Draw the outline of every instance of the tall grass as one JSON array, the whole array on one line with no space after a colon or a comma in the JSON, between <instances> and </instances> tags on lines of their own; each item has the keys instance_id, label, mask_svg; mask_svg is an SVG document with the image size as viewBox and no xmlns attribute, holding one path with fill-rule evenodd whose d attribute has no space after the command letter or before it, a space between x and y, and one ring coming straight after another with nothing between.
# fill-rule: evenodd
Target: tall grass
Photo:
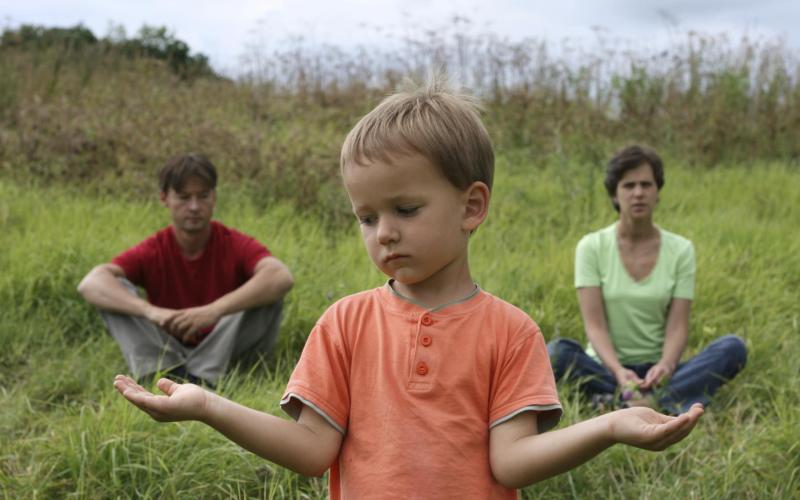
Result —
<instances>
[{"instance_id":1,"label":"tall grass","mask_svg":"<svg viewBox=\"0 0 800 500\"><path fill-rule=\"evenodd\" d=\"M245 187L244 192L262 206L283 200L341 227L347 212L335 184L341 139L357 119L406 77L421 77L430 67L443 66L486 101L485 119L498 150L518 153L540 165L580 162L597 165L622 143L643 140L663 152L697 167L768 160L785 161L796 167L800 152L800 64L797 51L778 40L692 33L675 36L672 46L656 51L613 40L601 33L591 49L533 38L517 41L478 31L469 21L458 17L449 25L396 35L396 44L350 49L309 44L299 36L279 45L251 45L237 80L214 77L181 78L162 60L119 56L113 52L50 49L37 51L0 43L0 176L26 182L73 184L138 200L149 193L153 172L168 156L195 149L211 154L225 178Z\"/></svg>"},{"instance_id":2,"label":"tall grass","mask_svg":"<svg viewBox=\"0 0 800 500\"><path fill-rule=\"evenodd\" d=\"M303 478L245 452L201 424L157 424L122 400L110 386L114 374L126 370L122 357L94 311L73 290L84 272L167 223L167 213L154 201L125 200L63 187L33 187L0 180L0 305L0 407L0 498L208 497L213 498L325 498L325 480ZM695 432L684 442L659 455L618 446L577 469L524 490L523 498L791 498L800 488L800 419L798 415L800 372L798 368L800 322L796 302L800 286L800 240L793 236L794 222L800 218L800 173L784 165L763 163L707 170L671 161L657 214L658 224L693 239L698 253L698 287L693 308L688 355L695 353L718 335L734 331L746 339L750 353L747 368L720 392ZM600 184L600 167L568 162L542 166L523 152L501 153L489 220L474 237L471 250L474 278L486 289L525 309L541 326L547 340L558 335L584 340L572 282L573 247L582 234L614 221L614 214ZM288 202L262 207L227 181L220 187L219 218L263 240L293 270L298 283L288 298L278 354L272 364L226 376L219 390L223 395L262 410L279 413L277 402L310 328L325 308L343 295L381 284L384 279L366 257L354 222L333 233L325 220L310 216ZM591 412L570 385L559 388L566 411L562 426L589 417Z\"/></svg>"}]
</instances>

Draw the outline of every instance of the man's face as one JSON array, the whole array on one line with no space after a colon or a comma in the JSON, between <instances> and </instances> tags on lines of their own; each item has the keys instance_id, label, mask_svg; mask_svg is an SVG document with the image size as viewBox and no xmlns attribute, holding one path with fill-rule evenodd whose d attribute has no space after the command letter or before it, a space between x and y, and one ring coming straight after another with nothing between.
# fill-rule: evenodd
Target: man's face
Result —
<instances>
[{"instance_id":1,"label":"man's face","mask_svg":"<svg viewBox=\"0 0 800 500\"><path fill-rule=\"evenodd\" d=\"M168 192L161 194L161 203L169 209L175 229L189 234L198 233L206 230L213 215L216 199L215 190L197 177L190 177L179 192L171 187Z\"/></svg>"}]
</instances>

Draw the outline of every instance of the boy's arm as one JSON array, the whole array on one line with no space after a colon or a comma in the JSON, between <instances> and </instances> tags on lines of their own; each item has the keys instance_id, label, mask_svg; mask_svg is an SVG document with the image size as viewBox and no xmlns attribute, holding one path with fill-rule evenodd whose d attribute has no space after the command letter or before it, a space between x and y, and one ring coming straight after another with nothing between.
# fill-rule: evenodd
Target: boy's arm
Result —
<instances>
[{"instance_id":1,"label":"boy's arm","mask_svg":"<svg viewBox=\"0 0 800 500\"><path fill-rule=\"evenodd\" d=\"M113 385L124 397L158 421L198 420L204 422L244 448L272 462L308 476L320 476L328 469L338 455L343 436L315 411L304 406L297 422L287 420L240 405L192 384L178 384L167 379L160 379L157 385L167 396L154 395L137 384L129 377L118 375Z\"/></svg>"},{"instance_id":2,"label":"boy's arm","mask_svg":"<svg viewBox=\"0 0 800 500\"><path fill-rule=\"evenodd\" d=\"M615 443L622 443L658 452L679 441L689 434L703 412L702 405L696 404L688 412L676 417L663 415L649 408L639 407L620 410L590 419L559 430L538 434L536 413L525 412L493 428L490 434L490 462L493 474L497 481L509 488L520 488L569 470L587 461Z\"/></svg>"}]
</instances>

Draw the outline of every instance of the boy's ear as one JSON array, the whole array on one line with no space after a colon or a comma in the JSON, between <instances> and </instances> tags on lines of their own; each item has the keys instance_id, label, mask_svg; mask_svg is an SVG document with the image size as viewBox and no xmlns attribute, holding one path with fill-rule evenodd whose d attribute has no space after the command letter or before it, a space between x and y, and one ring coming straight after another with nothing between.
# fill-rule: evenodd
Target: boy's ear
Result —
<instances>
[{"instance_id":1,"label":"boy's ear","mask_svg":"<svg viewBox=\"0 0 800 500\"><path fill-rule=\"evenodd\" d=\"M491 193L487 185L479 180L471 184L464 193L465 199L465 205L464 218L462 224L462 229L468 232L476 230L480 224L484 221L488 214L489 201Z\"/></svg>"}]
</instances>

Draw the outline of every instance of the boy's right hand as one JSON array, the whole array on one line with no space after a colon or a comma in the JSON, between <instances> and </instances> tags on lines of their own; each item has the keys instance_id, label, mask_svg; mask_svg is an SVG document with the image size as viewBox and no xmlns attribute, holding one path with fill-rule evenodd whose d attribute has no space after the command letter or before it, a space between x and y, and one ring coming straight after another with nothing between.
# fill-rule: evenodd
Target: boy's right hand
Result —
<instances>
[{"instance_id":1,"label":"boy's right hand","mask_svg":"<svg viewBox=\"0 0 800 500\"><path fill-rule=\"evenodd\" d=\"M199 420L205 415L209 400L210 393L195 384L180 384L165 378L158 379L157 386L167 396L155 395L145 389L128 376L117 375L114 382L114 386L126 399L156 420L162 422L188 420Z\"/></svg>"}]
</instances>

